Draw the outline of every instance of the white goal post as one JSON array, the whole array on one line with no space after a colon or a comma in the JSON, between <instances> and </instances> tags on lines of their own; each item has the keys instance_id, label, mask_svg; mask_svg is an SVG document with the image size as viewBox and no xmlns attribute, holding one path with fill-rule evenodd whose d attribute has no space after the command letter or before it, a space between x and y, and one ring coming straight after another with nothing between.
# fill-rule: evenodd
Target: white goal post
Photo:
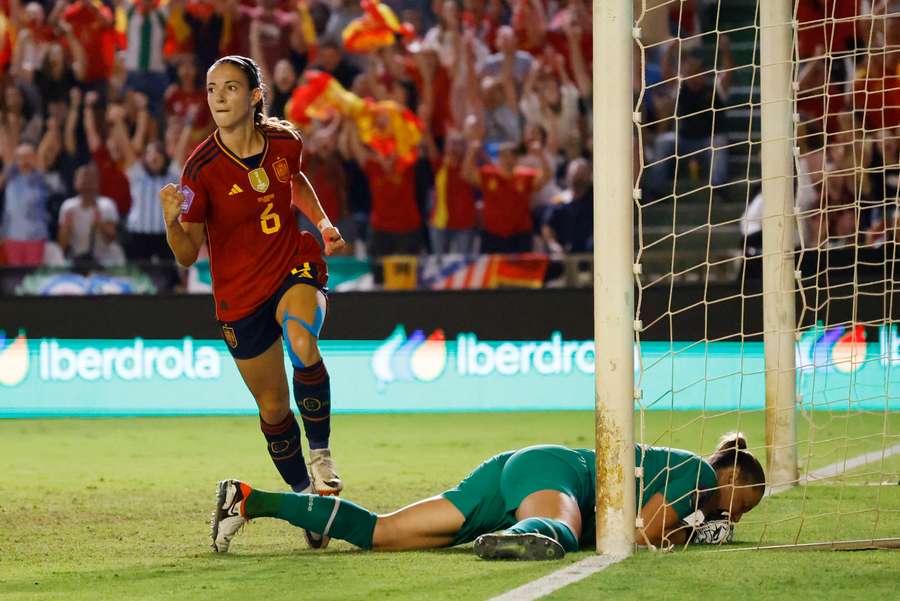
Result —
<instances>
[{"instance_id":1,"label":"white goal post","mask_svg":"<svg viewBox=\"0 0 900 601\"><path fill-rule=\"evenodd\" d=\"M857 6L854 16L825 7L823 16L812 15L805 0L594 0L593 5L593 85L595 420L597 471L597 552L622 557L635 551L641 476L635 471L634 443L689 448L707 454L716 449L714 438L728 430L752 430L750 449L763 463L769 492L785 493L779 509L767 500L739 525L754 548L883 548L900 542L900 327L900 105L891 107L886 89L895 84L900 100L900 0L826 3ZM683 415L662 425L660 410ZM825 40L825 47L809 43L811 29ZM839 31L855 41L831 46ZM731 319L730 330L709 325ZM685 316L702 325L692 331ZM810 101L825 108L810 113Z\"/></svg>"},{"instance_id":2,"label":"white goal post","mask_svg":"<svg viewBox=\"0 0 900 601\"><path fill-rule=\"evenodd\" d=\"M634 303L633 244L632 106L632 0L599 0L594 3L593 46L594 52L593 111L595 119L593 133L595 150L605 146L620 152L603 153L611 160L594 160L594 262L595 406L597 477L596 527L598 552L625 556L631 553L634 543L635 506L633 432L634 393Z\"/></svg>"}]
</instances>

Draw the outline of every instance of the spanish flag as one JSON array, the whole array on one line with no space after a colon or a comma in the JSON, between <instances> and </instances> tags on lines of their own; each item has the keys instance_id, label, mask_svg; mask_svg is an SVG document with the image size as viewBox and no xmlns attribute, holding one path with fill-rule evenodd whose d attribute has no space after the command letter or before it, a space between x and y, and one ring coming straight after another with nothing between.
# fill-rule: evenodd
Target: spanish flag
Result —
<instances>
[{"instance_id":1,"label":"spanish flag","mask_svg":"<svg viewBox=\"0 0 900 601\"><path fill-rule=\"evenodd\" d=\"M423 125L416 115L406 107L391 100L376 102L370 99L366 99L365 109L355 118L361 140L382 156L395 156L403 163L414 163L418 156L418 146L421 140Z\"/></svg>"},{"instance_id":2,"label":"spanish flag","mask_svg":"<svg viewBox=\"0 0 900 601\"><path fill-rule=\"evenodd\" d=\"M407 108L391 100L377 102L369 98L363 99L348 91L328 73L312 70L305 73L305 83L295 88L286 110L287 119L298 125L306 124L312 119L327 120L336 113L355 121L361 141L383 156L396 156L400 161L412 163L416 160L424 126L415 114Z\"/></svg>"},{"instance_id":3,"label":"spanish flag","mask_svg":"<svg viewBox=\"0 0 900 601\"><path fill-rule=\"evenodd\" d=\"M309 70L304 73L305 83L296 87L286 109L286 114L289 120L299 125L307 123L312 119L324 120L330 118L335 112L354 119L364 108L364 101L344 88L329 74L323 71Z\"/></svg>"},{"instance_id":4,"label":"spanish flag","mask_svg":"<svg viewBox=\"0 0 900 601\"><path fill-rule=\"evenodd\" d=\"M361 0L360 4L364 11L363 15L350 22L342 32L344 46L349 52L368 53L394 44L396 35L401 35L408 38L414 35L414 28L408 23L400 23L392 9L378 0Z\"/></svg>"}]
</instances>

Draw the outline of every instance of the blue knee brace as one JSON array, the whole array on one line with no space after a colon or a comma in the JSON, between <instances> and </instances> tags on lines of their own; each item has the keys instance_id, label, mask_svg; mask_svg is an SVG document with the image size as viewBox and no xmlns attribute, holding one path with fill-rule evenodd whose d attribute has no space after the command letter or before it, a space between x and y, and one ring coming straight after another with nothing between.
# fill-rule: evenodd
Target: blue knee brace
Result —
<instances>
[{"instance_id":1,"label":"blue knee brace","mask_svg":"<svg viewBox=\"0 0 900 601\"><path fill-rule=\"evenodd\" d=\"M289 357L292 365L298 368L306 367L294 351L292 347L288 333L288 325L289 321L294 321L298 323L316 339L318 339L324 321L325 313L321 306L317 306L312 324L294 316L285 311L282 322L283 336L285 340Z\"/></svg>"}]
</instances>

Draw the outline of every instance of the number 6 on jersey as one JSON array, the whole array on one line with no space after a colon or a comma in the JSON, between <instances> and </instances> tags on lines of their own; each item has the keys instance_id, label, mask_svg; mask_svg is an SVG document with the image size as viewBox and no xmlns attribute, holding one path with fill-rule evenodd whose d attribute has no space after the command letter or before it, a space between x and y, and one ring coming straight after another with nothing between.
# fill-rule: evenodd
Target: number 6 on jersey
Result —
<instances>
[{"instance_id":1,"label":"number 6 on jersey","mask_svg":"<svg viewBox=\"0 0 900 601\"><path fill-rule=\"evenodd\" d=\"M279 214L271 212L274 206L274 202L268 202L260 217L260 222L262 231L267 234L273 234L279 231L281 226Z\"/></svg>"}]
</instances>

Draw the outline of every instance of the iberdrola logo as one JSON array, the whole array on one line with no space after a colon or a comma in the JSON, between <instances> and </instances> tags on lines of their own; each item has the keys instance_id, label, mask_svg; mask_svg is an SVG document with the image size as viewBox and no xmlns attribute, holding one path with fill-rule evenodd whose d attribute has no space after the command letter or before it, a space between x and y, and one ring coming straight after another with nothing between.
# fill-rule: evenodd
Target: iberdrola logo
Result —
<instances>
[{"instance_id":1,"label":"iberdrola logo","mask_svg":"<svg viewBox=\"0 0 900 601\"><path fill-rule=\"evenodd\" d=\"M866 330L861 324L848 327L840 326L825 328L821 321L817 324L802 335L797 345L797 367L804 370L826 369L847 375L858 370L865 364L867 354Z\"/></svg>"},{"instance_id":2,"label":"iberdrola logo","mask_svg":"<svg viewBox=\"0 0 900 601\"><path fill-rule=\"evenodd\" d=\"M415 330L408 337L404 325L398 325L390 335L374 353L372 360L372 368L380 386L396 381L411 381L430 382L439 377L445 370L447 359L446 339L442 329L435 329L427 338L422 330Z\"/></svg>"},{"instance_id":3,"label":"iberdrola logo","mask_svg":"<svg viewBox=\"0 0 900 601\"><path fill-rule=\"evenodd\" d=\"M23 331L12 341L7 339L4 332L0 330L0 385L13 386L23 381L27 374L29 362L27 339Z\"/></svg>"}]
</instances>

